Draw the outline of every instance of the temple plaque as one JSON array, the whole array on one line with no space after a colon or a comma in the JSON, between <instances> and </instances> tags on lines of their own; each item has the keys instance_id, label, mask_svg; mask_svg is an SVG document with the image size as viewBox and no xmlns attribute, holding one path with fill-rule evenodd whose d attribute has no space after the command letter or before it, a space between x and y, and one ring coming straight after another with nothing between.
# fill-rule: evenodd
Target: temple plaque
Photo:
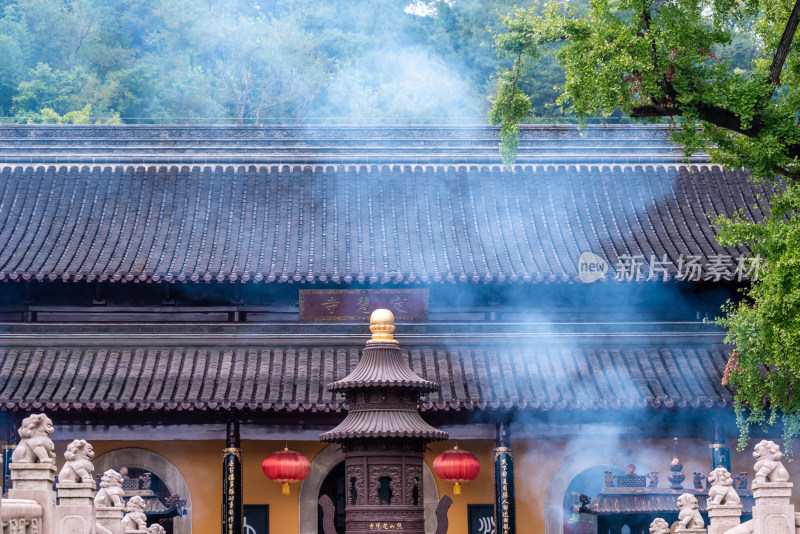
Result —
<instances>
[{"instance_id":1,"label":"temple plaque","mask_svg":"<svg viewBox=\"0 0 800 534\"><path fill-rule=\"evenodd\" d=\"M428 317L428 304L429 294L427 288L416 288L412 289L373 289L343 290L337 289L299 290L299 310L301 322L359 322L367 320L374 309L390 309L397 321L412 322L426 321Z\"/></svg>"}]
</instances>

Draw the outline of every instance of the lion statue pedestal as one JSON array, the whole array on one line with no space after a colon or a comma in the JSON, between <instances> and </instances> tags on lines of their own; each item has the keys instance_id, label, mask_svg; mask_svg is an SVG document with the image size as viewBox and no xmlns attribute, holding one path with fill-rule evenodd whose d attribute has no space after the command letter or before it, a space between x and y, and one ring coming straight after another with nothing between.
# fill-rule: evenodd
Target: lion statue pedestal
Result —
<instances>
[{"instance_id":1,"label":"lion statue pedestal","mask_svg":"<svg viewBox=\"0 0 800 534\"><path fill-rule=\"evenodd\" d=\"M55 522L54 514L56 506L56 493L52 490L56 472L55 463L24 463L12 462L9 466L13 487L8 490L9 499L16 500L30 500L38 502L42 510L40 530L43 534L49 534L53 533Z\"/></svg>"},{"instance_id":2,"label":"lion statue pedestal","mask_svg":"<svg viewBox=\"0 0 800 534\"><path fill-rule=\"evenodd\" d=\"M94 520L93 499L95 491L95 482L59 482L56 486L59 500L59 504L56 508L55 527L55 534L83 534L94 532Z\"/></svg>"},{"instance_id":3,"label":"lion statue pedestal","mask_svg":"<svg viewBox=\"0 0 800 534\"><path fill-rule=\"evenodd\" d=\"M756 473L752 488L755 504L752 511L754 532L761 534L773 534L794 533L796 528L795 510L791 502L793 484L789 480L789 475L782 462L783 454L775 442L764 440L755 446L753 456L756 461L754 468Z\"/></svg>"},{"instance_id":4,"label":"lion statue pedestal","mask_svg":"<svg viewBox=\"0 0 800 534\"><path fill-rule=\"evenodd\" d=\"M124 507L120 506L107 506L95 505L96 534L124 534L124 529L122 525L122 521L124 514Z\"/></svg>"},{"instance_id":5,"label":"lion statue pedestal","mask_svg":"<svg viewBox=\"0 0 800 534\"><path fill-rule=\"evenodd\" d=\"M740 498L733 487L733 479L730 473L723 467L718 467L707 476L711 486L708 493L707 506L709 521L708 534L723 534L730 529L739 525L741 521L742 507Z\"/></svg>"},{"instance_id":6,"label":"lion statue pedestal","mask_svg":"<svg viewBox=\"0 0 800 534\"><path fill-rule=\"evenodd\" d=\"M8 493L9 499L36 500L41 506L42 510L41 533L50 534L54 532L54 514L56 503L56 495L52 488L56 471L56 462L53 443L49 436L54 432L52 421L44 414L34 414L24 418L18 432L21 440L12 453L12 461L9 467L13 486Z\"/></svg>"},{"instance_id":7,"label":"lion statue pedestal","mask_svg":"<svg viewBox=\"0 0 800 534\"><path fill-rule=\"evenodd\" d=\"M752 489L755 502L752 511L754 532L761 534L793 534L796 528L795 509L791 502L792 489L793 485L791 482L753 482Z\"/></svg>"},{"instance_id":8,"label":"lion statue pedestal","mask_svg":"<svg viewBox=\"0 0 800 534\"><path fill-rule=\"evenodd\" d=\"M56 486L58 494L59 502L56 512L56 534L82 534L94 532L94 512L93 508L96 486L92 476L94 467L91 461L94 456L93 446L84 440L75 440L68 445L64 455L66 461L59 474L59 481Z\"/></svg>"}]
</instances>

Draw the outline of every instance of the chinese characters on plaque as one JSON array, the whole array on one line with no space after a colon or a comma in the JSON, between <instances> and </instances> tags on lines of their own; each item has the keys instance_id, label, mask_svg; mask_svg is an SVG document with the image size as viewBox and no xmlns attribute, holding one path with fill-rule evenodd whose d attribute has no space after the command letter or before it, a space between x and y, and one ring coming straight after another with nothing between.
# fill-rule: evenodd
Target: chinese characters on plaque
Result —
<instances>
[{"instance_id":1,"label":"chinese characters on plaque","mask_svg":"<svg viewBox=\"0 0 800 534\"><path fill-rule=\"evenodd\" d=\"M384 523L370 523L370 529L381 530L390 530L403 531L402 522L392 523L382 522Z\"/></svg>"},{"instance_id":2,"label":"chinese characters on plaque","mask_svg":"<svg viewBox=\"0 0 800 534\"><path fill-rule=\"evenodd\" d=\"M300 320L304 322L359 322L368 320L373 310L381 308L389 309L394 315L396 320L405 322L426 321L428 314L428 288L416 288L414 289L371 289L349 290L300 290L299 297Z\"/></svg>"}]
</instances>

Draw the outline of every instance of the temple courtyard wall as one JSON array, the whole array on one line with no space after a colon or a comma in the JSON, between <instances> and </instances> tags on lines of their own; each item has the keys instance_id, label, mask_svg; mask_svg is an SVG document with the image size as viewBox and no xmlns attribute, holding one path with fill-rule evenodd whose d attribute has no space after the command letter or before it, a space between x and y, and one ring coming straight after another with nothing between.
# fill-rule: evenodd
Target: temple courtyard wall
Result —
<instances>
[{"instance_id":1,"label":"temple courtyard wall","mask_svg":"<svg viewBox=\"0 0 800 534\"><path fill-rule=\"evenodd\" d=\"M667 476L673 448L673 439L638 440L634 439L618 440L589 435L586 439L567 440L547 439L514 439L518 532L533 534L557 534L564 532L562 515L564 494L573 479L588 468L602 466L624 469L630 463L635 464L640 475L654 470L660 473L659 487L668 487ZM222 505L221 451L224 444L219 440L182 440L180 435L170 436L170 429L154 430L163 436L157 441L112 441L92 440L96 456L95 465L102 465L104 455L115 451L142 449L160 455L176 468L187 484L191 498L191 533L196 534L218 534L221 529L220 509ZM286 440L262 440L244 439L242 443L244 505L269 505L269 532L275 534L300 532L301 485L294 485L290 496L281 495L281 486L265 478L261 470L261 461L268 455L284 447ZM463 485L461 495L453 495L451 483L435 478L438 495L448 494L455 500L449 511L450 534L467 533L468 505L492 504L494 492L491 453L495 442L487 440L458 440L458 446L476 455L481 462L481 472L476 480ZM707 441L683 439L680 443L680 457L685 477L684 488L692 488L692 473L696 471L706 474L710 472L709 446ZM338 447L316 441L288 441L289 447L307 456L314 466L325 449ZM753 462L750 448L739 453L731 448L731 473L748 472L752 481ZM429 467L436 455L453 446L453 441L432 444L424 459ZM800 479L800 461L785 462L793 480ZM68 442L56 440L56 451L64 450ZM793 504L800 507L800 494L794 493ZM64 459L58 455L59 470ZM597 480L598 492L604 481ZM311 488L314 495L319 488Z\"/></svg>"}]
</instances>

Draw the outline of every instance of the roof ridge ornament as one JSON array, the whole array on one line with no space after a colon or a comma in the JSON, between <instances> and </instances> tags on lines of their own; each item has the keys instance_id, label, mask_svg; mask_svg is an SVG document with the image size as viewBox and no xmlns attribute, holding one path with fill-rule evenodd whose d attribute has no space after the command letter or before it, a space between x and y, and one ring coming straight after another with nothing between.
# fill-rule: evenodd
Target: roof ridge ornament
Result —
<instances>
[{"instance_id":1,"label":"roof ridge ornament","mask_svg":"<svg viewBox=\"0 0 800 534\"><path fill-rule=\"evenodd\" d=\"M375 309L370 316L370 330L372 333L372 337L366 344L377 343L388 343L399 344L397 340L393 339L393 333L395 329L394 322L394 315L389 309Z\"/></svg>"}]
</instances>

